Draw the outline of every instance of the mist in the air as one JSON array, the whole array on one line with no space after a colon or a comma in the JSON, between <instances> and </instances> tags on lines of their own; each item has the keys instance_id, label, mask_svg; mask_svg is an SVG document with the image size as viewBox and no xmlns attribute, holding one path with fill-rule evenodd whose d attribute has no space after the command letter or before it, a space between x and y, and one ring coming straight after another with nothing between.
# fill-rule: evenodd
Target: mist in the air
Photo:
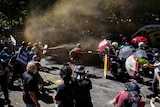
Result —
<instances>
[{"instance_id":1,"label":"mist in the air","mask_svg":"<svg viewBox=\"0 0 160 107\"><path fill-rule=\"evenodd\" d=\"M99 41L100 41L102 36L109 36L109 30L105 20L108 19L104 16L107 16L105 12L105 10L107 7L109 3L118 7L122 5L127 4L124 0L119 1L117 0L113 1L107 0L57 0L54 4L49 7L45 12L38 11L34 11L34 9L31 9L31 14L26 22L25 31L24 30L24 35L27 41L35 42L39 42L40 41L43 43L48 44L51 46L56 46L64 44L75 44L79 41L81 43L83 48L88 49L94 50L97 49ZM43 2L40 3L43 4Z\"/></svg>"}]
</instances>

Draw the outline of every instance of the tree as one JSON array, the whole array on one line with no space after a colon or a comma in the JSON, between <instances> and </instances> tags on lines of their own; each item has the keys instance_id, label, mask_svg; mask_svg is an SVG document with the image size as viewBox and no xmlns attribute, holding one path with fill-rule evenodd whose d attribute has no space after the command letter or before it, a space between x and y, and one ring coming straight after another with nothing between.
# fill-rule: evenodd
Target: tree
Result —
<instances>
[{"instance_id":1,"label":"tree","mask_svg":"<svg viewBox=\"0 0 160 107\"><path fill-rule=\"evenodd\" d=\"M28 12L27 5L28 7L28 1L26 0L15 0L17 1L9 0L1 0L0 3L1 4L0 11L1 9L0 14L0 18L1 16L0 22L0 26L3 27L7 27L11 28L16 26L23 25L24 22L27 16Z\"/></svg>"},{"instance_id":2,"label":"tree","mask_svg":"<svg viewBox=\"0 0 160 107\"><path fill-rule=\"evenodd\" d=\"M40 37L42 35L49 35L52 37L53 33L58 36L69 35L75 38L75 35L83 37L86 36L94 37L108 35L117 35L120 33L124 33L129 36L133 34L138 28L146 24L160 23L160 12L159 14L160 8L159 9L160 3L155 0L116 0L93 0L91 1L75 0L21 0L1 0L0 11L0 27L7 28L12 28L17 29L27 27L29 24L30 29L28 29L32 36L36 35ZM47 30L51 28L55 30L49 31ZM34 24L32 22L33 20Z\"/></svg>"}]
</instances>

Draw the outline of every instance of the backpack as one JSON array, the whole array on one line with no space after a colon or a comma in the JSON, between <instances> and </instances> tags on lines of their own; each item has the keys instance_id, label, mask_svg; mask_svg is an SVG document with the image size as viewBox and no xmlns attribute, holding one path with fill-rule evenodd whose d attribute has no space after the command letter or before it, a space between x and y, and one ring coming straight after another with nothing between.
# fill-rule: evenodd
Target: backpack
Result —
<instances>
[{"instance_id":1,"label":"backpack","mask_svg":"<svg viewBox=\"0 0 160 107\"><path fill-rule=\"evenodd\" d=\"M128 95L125 100L121 103L120 107L138 107L138 104L141 98L141 95L139 95L134 99L132 98L131 93L132 92L128 92Z\"/></svg>"}]
</instances>

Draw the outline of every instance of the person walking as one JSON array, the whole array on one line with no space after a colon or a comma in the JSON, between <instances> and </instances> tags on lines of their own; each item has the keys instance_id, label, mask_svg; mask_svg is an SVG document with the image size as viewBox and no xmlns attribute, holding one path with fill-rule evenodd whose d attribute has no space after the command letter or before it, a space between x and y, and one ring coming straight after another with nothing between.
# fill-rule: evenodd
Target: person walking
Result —
<instances>
[{"instance_id":1,"label":"person walking","mask_svg":"<svg viewBox=\"0 0 160 107\"><path fill-rule=\"evenodd\" d=\"M76 65L81 64L82 64L82 58L81 60L82 54L82 48L80 43L77 43L76 47L72 49L69 53L69 54L71 61L73 61Z\"/></svg>"},{"instance_id":2,"label":"person walking","mask_svg":"<svg viewBox=\"0 0 160 107\"><path fill-rule=\"evenodd\" d=\"M2 91L4 95L5 101L9 106L10 104L11 103L9 99L9 95L7 85L8 85L8 81L7 77L9 72L11 71L9 71L10 69L8 67L8 65L5 60L1 59L0 60L0 83Z\"/></svg>"},{"instance_id":3,"label":"person walking","mask_svg":"<svg viewBox=\"0 0 160 107\"><path fill-rule=\"evenodd\" d=\"M26 106L27 107L40 107L40 104L38 103L38 99L37 97L39 89L38 86L38 82L34 76L37 71L37 67L35 63L35 62L32 61L28 63L26 69L26 70L23 74L22 76L24 89L23 90L23 100Z\"/></svg>"}]
</instances>

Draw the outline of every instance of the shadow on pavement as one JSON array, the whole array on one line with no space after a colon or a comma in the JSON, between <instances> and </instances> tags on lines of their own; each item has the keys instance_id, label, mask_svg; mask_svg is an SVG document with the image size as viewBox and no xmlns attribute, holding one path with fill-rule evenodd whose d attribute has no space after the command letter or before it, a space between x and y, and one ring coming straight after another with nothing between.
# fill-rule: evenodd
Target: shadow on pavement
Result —
<instances>
[{"instance_id":1,"label":"shadow on pavement","mask_svg":"<svg viewBox=\"0 0 160 107\"><path fill-rule=\"evenodd\" d=\"M39 100L40 100L48 104L52 104L53 103L53 99L52 96L51 96L47 94L40 94L39 96Z\"/></svg>"},{"instance_id":2,"label":"shadow on pavement","mask_svg":"<svg viewBox=\"0 0 160 107\"><path fill-rule=\"evenodd\" d=\"M8 90L15 91L23 91L23 89L19 86L12 86L8 87L10 89Z\"/></svg>"},{"instance_id":3,"label":"shadow on pavement","mask_svg":"<svg viewBox=\"0 0 160 107\"><path fill-rule=\"evenodd\" d=\"M6 104L7 106L7 101L6 103L5 100L1 98L0 99L0 107L5 107ZM9 107L13 107L15 106L9 105L8 106Z\"/></svg>"}]
</instances>

